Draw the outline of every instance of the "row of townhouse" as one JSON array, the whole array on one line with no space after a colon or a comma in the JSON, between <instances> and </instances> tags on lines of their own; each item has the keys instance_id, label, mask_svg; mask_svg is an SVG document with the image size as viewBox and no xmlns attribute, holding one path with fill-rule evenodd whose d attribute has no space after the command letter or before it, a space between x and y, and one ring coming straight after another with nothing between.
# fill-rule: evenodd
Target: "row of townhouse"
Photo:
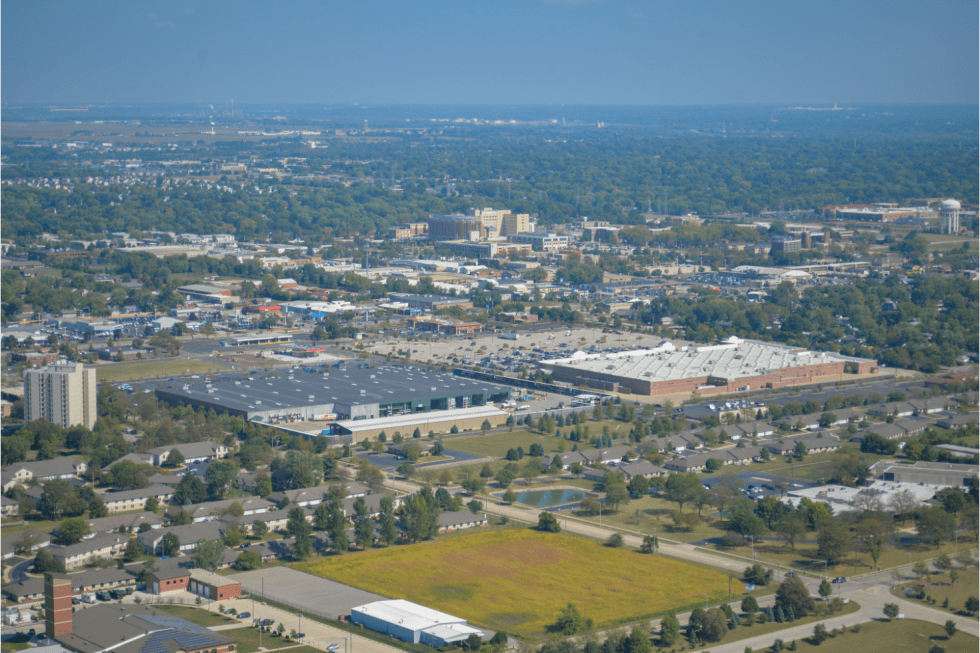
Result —
<instances>
[{"instance_id":1,"label":"row of townhouse","mask_svg":"<svg viewBox=\"0 0 980 653\"><path fill-rule=\"evenodd\" d=\"M950 397L934 397L926 399L916 399L905 401L891 402L875 404L866 408L869 415L882 417L886 416L905 417L916 415L930 415L945 411L957 405Z\"/></svg>"},{"instance_id":2,"label":"row of townhouse","mask_svg":"<svg viewBox=\"0 0 980 653\"><path fill-rule=\"evenodd\" d=\"M137 584L136 576L131 570L106 568L90 570L68 574L67 578L71 580L73 594L78 595L95 591L107 590L122 587L129 587ZM22 581L10 583L3 586L3 595L13 602L24 603L42 600L44 592L44 578L28 578Z\"/></svg>"},{"instance_id":3,"label":"row of townhouse","mask_svg":"<svg viewBox=\"0 0 980 653\"><path fill-rule=\"evenodd\" d=\"M896 439L908 437L921 432L931 423L924 420L918 420L906 418L898 418L890 423L877 424L868 428L864 433L874 433L886 439ZM857 436L851 440L859 441L862 436Z\"/></svg>"},{"instance_id":4,"label":"row of townhouse","mask_svg":"<svg viewBox=\"0 0 980 653\"><path fill-rule=\"evenodd\" d=\"M127 545L130 539L128 534L114 534L110 533L83 540L75 544L64 546L49 546L48 550L54 558L63 564L66 570L76 569L97 561L110 559L121 553Z\"/></svg>"},{"instance_id":5,"label":"row of townhouse","mask_svg":"<svg viewBox=\"0 0 980 653\"><path fill-rule=\"evenodd\" d=\"M59 479L81 478L88 469L87 463L73 457L60 457L55 459L17 463L11 465L2 471L2 477L3 490L7 491L16 485L26 485L29 481L44 482Z\"/></svg>"},{"instance_id":6,"label":"row of townhouse","mask_svg":"<svg viewBox=\"0 0 980 653\"><path fill-rule=\"evenodd\" d=\"M828 433L818 432L803 435L784 438L773 442L768 442L763 445L773 454L782 455L790 455L795 451L797 444L802 442L807 454L837 451L840 447L840 441Z\"/></svg>"},{"instance_id":7,"label":"row of townhouse","mask_svg":"<svg viewBox=\"0 0 980 653\"><path fill-rule=\"evenodd\" d=\"M714 459L718 460L724 465L746 465L759 459L763 447L753 446L731 447L697 453L666 461L663 466L666 470L689 473L703 472L707 467L709 460Z\"/></svg>"},{"instance_id":8,"label":"row of townhouse","mask_svg":"<svg viewBox=\"0 0 980 653\"><path fill-rule=\"evenodd\" d=\"M105 466L101 471L106 472L119 462L128 461L138 465L149 465L160 466L167 462L172 452L177 451L184 457L184 464L193 464L222 459L228 456L229 448L221 443L207 441L168 445L164 445L150 449L144 452L129 453Z\"/></svg>"},{"instance_id":9,"label":"row of townhouse","mask_svg":"<svg viewBox=\"0 0 980 653\"><path fill-rule=\"evenodd\" d=\"M195 504L179 505L170 505L167 510L167 516L171 519L181 511L186 512L194 523L222 520L230 515L234 516L241 509L241 517L245 517L262 514L277 509L277 504L269 500L256 496L244 497L204 502Z\"/></svg>"},{"instance_id":10,"label":"row of townhouse","mask_svg":"<svg viewBox=\"0 0 980 653\"><path fill-rule=\"evenodd\" d=\"M650 478L668 475L669 472L664 468L656 465L644 459L639 459L634 461L611 464L609 467L598 469L591 468L584 471L582 477L587 480L593 480L597 482L604 480L606 474L612 471L622 474L626 483L636 477Z\"/></svg>"},{"instance_id":11,"label":"row of townhouse","mask_svg":"<svg viewBox=\"0 0 980 653\"><path fill-rule=\"evenodd\" d=\"M163 555L163 538L169 534L175 535L179 543L179 552L184 553L190 553L196 547L199 540L210 540L221 539L228 526L228 522L208 521L178 526L149 530L136 536L147 554L158 555Z\"/></svg>"},{"instance_id":12,"label":"row of townhouse","mask_svg":"<svg viewBox=\"0 0 980 653\"><path fill-rule=\"evenodd\" d=\"M559 458L563 469L567 470L574 464L587 465L616 463L622 461L629 455L635 455L634 447L622 445L611 447L560 453L553 455L548 455L541 458L542 462L546 467L550 465L555 457Z\"/></svg>"},{"instance_id":13,"label":"row of townhouse","mask_svg":"<svg viewBox=\"0 0 980 653\"><path fill-rule=\"evenodd\" d=\"M169 504L175 495L172 487L164 485L151 485L145 488L110 492L99 495L109 512L113 513L145 509L147 501L152 497L161 505Z\"/></svg>"}]
</instances>

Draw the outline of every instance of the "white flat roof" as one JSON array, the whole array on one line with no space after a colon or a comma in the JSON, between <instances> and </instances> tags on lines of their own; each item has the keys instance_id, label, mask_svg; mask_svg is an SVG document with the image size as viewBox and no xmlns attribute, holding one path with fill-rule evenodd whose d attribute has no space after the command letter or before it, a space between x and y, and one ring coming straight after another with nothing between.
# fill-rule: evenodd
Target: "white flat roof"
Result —
<instances>
[{"instance_id":1,"label":"white flat roof","mask_svg":"<svg viewBox=\"0 0 980 653\"><path fill-rule=\"evenodd\" d=\"M357 612L415 631L425 630L437 626L445 626L451 624L464 624L466 620L404 600L388 600L375 602L352 608L351 612Z\"/></svg>"},{"instance_id":2,"label":"white flat roof","mask_svg":"<svg viewBox=\"0 0 980 653\"><path fill-rule=\"evenodd\" d=\"M679 350L662 346L654 350L640 350L604 355L581 355L571 358L542 361L543 365L571 368L585 371L654 382L709 376L733 379L762 375L775 370L841 361L864 362L869 360L845 356L832 352L812 352L784 345L730 339L725 344L694 348L686 347Z\"/></svg>"},{"instance_id":3,"label":"white flat roof","mask_svg":"<svg viewBox=\"0 0 980 653\"><path fill-rule=\"evenodd\" d=\"M938 492L946 488L945 486L898 482L882 481L876 481L863 488L849 487L838 485L829 485L789 491L792 505L796 504L803 498L824 502L832 506L835 513L857 511L852 503L861 491L866 490L877 492L880 500L887 505L892 495L907 490L912 493L916 501L921 504L929 500Z\"/></svg>"},{"instance_id":4,"label":"white flat roof","mask_svg":"<svg viewBox=\"0 0 980 653\"><path fill-rule=\"evenodd\" d=\"M400 428L415 426L420 426L431 423L463 419L484 418L507 415L507 413L493 406L478 406L467 408L453 409L361 420L345 420L334 423L356 434L360 432L379 429Z\"/></svg>"},{"instance_id":5,"label":"white flat roof","mask_svg":"<svg viewBox=\"0 0 980 653\"><path fill-rule=\"evenodd\" d=\"M446 625L442 624L424 629L424 632L438 638L447 643L451 643L467 639L472 633L482 637L484 633L480 630L464 624L455 623Z\"/></svg>"}]
</instances>

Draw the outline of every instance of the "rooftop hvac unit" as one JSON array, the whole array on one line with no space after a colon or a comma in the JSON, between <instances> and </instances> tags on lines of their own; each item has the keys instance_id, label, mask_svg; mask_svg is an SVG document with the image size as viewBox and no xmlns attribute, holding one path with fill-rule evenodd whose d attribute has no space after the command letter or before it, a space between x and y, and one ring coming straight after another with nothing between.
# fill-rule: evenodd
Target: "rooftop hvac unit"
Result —
<instances>
[{"instance_id":1,"label":"rooftop hvac unit","mask_svg":"<svg viewBox=\"0 0 980 653\"><path fill-rule=\"evenodd\" d=\"M315 399L315 395L308 395L308 397L310 400L314 400Z\"/></svg>"},{"instance_id":2,"label":"rooftop hvac unit","mask_svg":"<svg viewBox=\"0 0 980 653\"><path fill-rule=\"evenodd\" d=\"M260 405L262 404L261 400L256 400L256 405Z\"/></svg>"}]
</instances>

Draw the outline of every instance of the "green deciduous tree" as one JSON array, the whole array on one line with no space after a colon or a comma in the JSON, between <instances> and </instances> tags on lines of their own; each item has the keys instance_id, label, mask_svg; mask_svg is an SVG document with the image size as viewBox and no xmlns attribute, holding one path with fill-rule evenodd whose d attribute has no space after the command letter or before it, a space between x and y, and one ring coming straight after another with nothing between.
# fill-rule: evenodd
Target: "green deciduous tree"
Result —
<instances>
[{"instance_id":1,"label":"green deciduous tree","mask_svg":"<svg viewBox=\"0 0 980 653\"><path fill-rule=\"evenodd\" d=\"M776 605L780 607L785 611L792 610L793 614L798 618L805 616L813 612L815 605L813 598L810 596L809 591L800 579L795 576L783 580L776 592Z\"/></svg>"},{"instance_id":2,"label":"green deciduous tree","mask_svg":"<svg viewBox=\"0 0 980 653\"><path fill-rule=\"evenodd\" d=\"M64 546L75 544L91 533L90 528L86 520L80 517L65 518L58 527L57 534L52 541L56 544Z\"/></svg>"},{"instance_id":3,"label":"green deciduous tree","mask_svg":"<svg viewBox=\"0 0 980 653\"><path fill-rule=\"evenodd\" d=\"M161 543L162 550L164 555L171 557L179 554L180 550L180 541L176 534L172 533L166 533L163 537Z\"/></svg>"},{"instance_id":4,"label":"green deciduous tree","mask_svg":"<svg viewBox=\"0 0 980 653\"><path fill-rule=\"evenodd\" d=\"M563 609L554 623L548 626L548 631L568 636L578 634L584 627L585 623L581 614L574 604L568 603L564 609Z\"/></svg>"},{"instance_id":5,"label":"green deciduous tree","mask_svg":"<svg viewBox=\"0 0 980 653\"><path fill-rule=\"evenodd\" d=\"M668 614L661 620L660 637L660 642L662 646L672 646L677 643L680 637L680 623L674 614Z\"/></svg>"},{"instance_id":6,"label":"green deciduous tree","mask_svg":"<svg viewBox=\"0 0 980 653\"><path fill-rule=\"evenodd\" d=\"M543 512L539 514L539 519L537 529L544 532L556 533L561 532L561 527L557 519L554 514L547 512Z\"/></svg>"},{"instance_id":7,"label":"green deciduous tree","mask_svg":"<svg viewBox=\"0 0 980 653\"><path fill-rule=\"evenodd\" d=\"M196 545L193 551L192 559L196 567L214 572L219 568L226 547L223 541L217 539L211 540L202 539L197 541Z\"/></svg>"}]
</instances>

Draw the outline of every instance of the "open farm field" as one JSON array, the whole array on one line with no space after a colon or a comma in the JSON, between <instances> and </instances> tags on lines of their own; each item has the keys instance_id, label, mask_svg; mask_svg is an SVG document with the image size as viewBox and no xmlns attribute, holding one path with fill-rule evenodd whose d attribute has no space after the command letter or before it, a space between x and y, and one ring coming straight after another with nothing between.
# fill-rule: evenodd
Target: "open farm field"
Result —
<instances>
[{"instance_id":1,"label":"open farm field","mask_svg":"<svg viewBox=\"0 0 980 653\"><path fill-rule=\"evenodd\" d=\"M107 382L112 383L130 380L215 371L221 371L228 368L218 364L192 359L169 359L171 360L152 361L132 363L123 363L96 367L98 382Z\"/></svg>"},{"instance_id":2,"label":"open farm field","mask_svg":"<svg viewBox=\"0 0 980 653\"><path fill-rule=\"evenodd\" d=\"M651 617L669 611L684 611L702 603L706 592L712 601L728 598L728 576L719 572L662 557L606 547L584 540L528 530L511 530L467 535L408 547L400 547L294 565L294 568L387 596L403 598L465 618L474 624L524 635L542 633L569 601L576 605L601 628ZM741 594L745 586L736 581L732 593Z\"/></svg>"}]
</instances>

